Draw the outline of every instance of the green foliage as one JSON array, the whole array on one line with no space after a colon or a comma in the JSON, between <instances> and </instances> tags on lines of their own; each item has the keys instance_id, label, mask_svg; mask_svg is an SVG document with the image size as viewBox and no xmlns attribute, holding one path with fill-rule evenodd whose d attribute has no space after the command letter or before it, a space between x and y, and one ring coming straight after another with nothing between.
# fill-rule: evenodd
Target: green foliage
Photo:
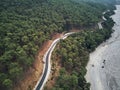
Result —
<instances>
[{"instance_id":1,"label":"green foliage","mask_svg":"<svg viewBox=\"0 0 120 90\"><path fill-rule=\"evenodd\" d=\"M101 3L100 1L96 3L92 1L88 3L88 0L77 0L0 0L0 80L0 89L2 90L6 89L6 84L7 86L12 88L12 86L16 84L21 78L23 74L32 64L39 49L46 40L50 39L52 34L56 32L60 32L67 31L73 28L80 28L96 26L94 25L101 19L101 15L104 10L106 10L111 7L113 8L114 7L110 2L106 2L109 0L104 0L105 4ZM66 42L62 44L66 47L61 50L61 54L65 57L62 57L63 61L63 65L69 64L67 65L70 65L65 68L68 69L72 69L72 67L74 67L79 70L79 66L78 68L76 67L82 64L83 64L85 65L84 60L80 64L78 59L82 59L84 57L80 58L76 58L75 60L76 55L82 55L82 54L78 52L84 52L84 48L80 51L76 49L83 46L82 45L82 44L78 46L78 47L73 45L72 47L68 46L66 46ZM90 43L86 44L90 47L95 48L93 47L95 46L90 44L95 44L88 41ZM84 41L84 38L81 37L80 41ZM100 37L98 40L102 38L99 34L98 36ZM94 43L93 37L90 38L92 39ZM69 55L66 54L70 51ZM105 24L103 25L107 26L109 25ZM75 43L78 40L74 40ZM71 45L71 42L67 44ZM67 61L67 57L69 61L68 63ZM67 48L69 51L65 50ZM113 2L113 0L110 1ZM85 60L87 60L86 57ZM70 53L73 52L75 53Z\"/></svg>"},{"instance_id":2,"label":"green foliage","mask_svg":"<svg viewBox=\"0 0 120 90\"><path fill-rule=\"evenodd\" d=\"M85 38L84 33L80 33L78 34L72 35L72 36L67 38L64 42L64 40L61 40L60 44L59 42L59 48L62 48L60 49L56 49L56 51L57 55L55 56L57 56L60 55L61 59L62 66L65 67L60 70L60 74L57 80L55 87L54 86L53 90L55 89L56 90L61 88L61 90L84 90L82 89L89 90L84 88L89 88L89 87L86 82L84 78L85 72L86 74L86 69L83 67L85 67L88 60L88 56L89 54L87 50L87 49L82 46L85 42Z\"/></svg>"},{"instance_id":3,"label":"green foliage","mask_svg":"<svg viewBox=\"0 0 120 90\"><path fill-rule=\"evenodd\" d=\"M17 64L19 63L11 63L9 67L10 68L9 73L11 77L11 79L15 80L16 78L18 80L22 72L22 68Z\"/></svg>"},{"instance_id":4,"label":"green foliage","mask_svg":"<svg viewBox=\"0 0 120 90\"><path fill-rule=\"evenodd\" d=\"M12 86L12 81L9 79L5 79L2 84L3 84L5 88L10 89Z\"/></svg>"}]
</instances>

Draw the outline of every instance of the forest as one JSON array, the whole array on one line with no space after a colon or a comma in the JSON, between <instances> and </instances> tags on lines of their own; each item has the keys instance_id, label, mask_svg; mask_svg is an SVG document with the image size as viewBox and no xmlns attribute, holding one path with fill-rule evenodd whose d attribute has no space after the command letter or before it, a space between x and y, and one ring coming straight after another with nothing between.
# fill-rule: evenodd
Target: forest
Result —
<instances>
[{"instance_id":1,"label":"forest","mask_svg":"<svg viewBox=\"0 0 120 90\"><path fill-rule=\"evenodd\" d=\"M87 83L84 77L85 77L86 71L86 66L89 59L89 53L95 50L96 47L104 41L105 41L110 37L112 32L113 32L112 28L114 24L114 22L109 16L113 14L106 13L105 15L107 19L107 20L102 23L103 27L103 29L86 29L78 33L74 34L70 36L65 40L61 40L59 44L58 44L56 49L55 49L53 53L52 62L55 62L55 60L59 60L54 58L56 57L60 59L60 62L61 68L60 68L58 77L56 77L55 81L55 85L50 89L48 88L50 87L45 87L45 89L44 90L90 90L90 83ZM57 66L54 65L53 71L52 72L53 75L55 71ZM50 78L53 79L54 79L54 77Z\"/></svg>"},{"instance_id":2,"label":"forest","mask_svg":"<svg viewBox=\"0 0 120 90\"><path fill-rule=\"evenodd\" d=\"M32 67L32 64L34 61L39 49L40 49L44 42L50 39L51 39L51 35L55 33L68 32L72 29L74 28L79 29L86 27L93 27L101 20L102 12L108 9L112 10L116 8L113 6L115 2L114 0L95 0L44 0L0 0L0 89L3 90L12 90L13 86L19 81L22 80L22 77L29 67ZM90 45L86 44L88 48L95 47ZM74 76L70 76L71 80L73 78L78 78L73 75ZM104 23L102 24L109 27L108 23ZM69 57L71 62L73 56ZM86 33L89 33L89 30L86 30ZM82 75L84 75L84 72L81 72ZM75 55L79 54L80 53L76 53ZM77 42L77 40L75 44L79 43ZM68 39L69 43L71 42ZM77 45L80 47L82 46ZM84 47L83 50L81 51L84 51ZM88 84L86 87L89 86ZM88 53L87 50L86 53ZM105 30L100 30L103 31ZM65 43L68 41L64 42ZM88 57L87 55L86 58Z\"/></svg>"}]
</instances>

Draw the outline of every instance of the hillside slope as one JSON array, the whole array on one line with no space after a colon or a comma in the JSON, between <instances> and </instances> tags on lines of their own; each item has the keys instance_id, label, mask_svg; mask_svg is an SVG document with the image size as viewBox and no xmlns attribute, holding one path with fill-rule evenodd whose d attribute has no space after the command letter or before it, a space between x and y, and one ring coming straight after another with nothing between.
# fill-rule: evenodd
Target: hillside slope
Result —
<instances>
[{"instance_id":1,"label":"hillside slope","mask_svg":"<svg viewBox=\"0 0 120 90\"><path fill-rule=\"evenodd\" d=\"M15 87L17 83L23 79L24 73L29 69L27 68L32 67L32 65L39 50L42 46L44 42L50 39L51 39L51 35L52 35L56 32L61 32L68 31L74 28L80 29L81 28L94 26L101 18L101 15L103 11L108 9L109 8L115 8L111 6L114 1L114 0L108 1L110 0L104 0L93 2L94 0L88 1L90 0L0 0L0 89L3 90L9 90L13 88L14 85Z\"/></svg>"}]
</instances>

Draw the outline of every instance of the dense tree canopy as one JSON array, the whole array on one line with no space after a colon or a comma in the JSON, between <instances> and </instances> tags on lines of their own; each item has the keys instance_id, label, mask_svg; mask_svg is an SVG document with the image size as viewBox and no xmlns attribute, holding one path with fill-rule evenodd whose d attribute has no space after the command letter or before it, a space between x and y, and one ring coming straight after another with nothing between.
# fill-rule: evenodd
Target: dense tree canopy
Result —
<instances>
[{"instance_id":1,"label":"dense tree canopy","mask_svg":"<svg viewBox=\"0 0 120 90\"><path fill-rule=\"evenodd\" d=\"M0 89L3 90L12 88L12 86L16 84L21 78L20 78L27 69L31 66L34 60L38 50L46 40L50 39L50 37L53 33L67 31L73 28L80 28L94 26L101 18L101 16L103 11L108 9L109 8L115 8L110 5L112 4L114 0L108 1L110 0L100 0L102 1L96 0L90 0L92 1L86 0L0 0ZM75 54L70 54L69 62L65 62L68 63L72 66L75 66L71 63L73 55ZM70 77L70 79L77 78L74 75ZM76 84L79 81L75 81ZM62 51L64 52L64 48ZM106 4L102 4L105 3L106 1ZM103 24L106 25L108 24ZM69 68L71 67L66 67Z\"/></svg>"}]
</instances>

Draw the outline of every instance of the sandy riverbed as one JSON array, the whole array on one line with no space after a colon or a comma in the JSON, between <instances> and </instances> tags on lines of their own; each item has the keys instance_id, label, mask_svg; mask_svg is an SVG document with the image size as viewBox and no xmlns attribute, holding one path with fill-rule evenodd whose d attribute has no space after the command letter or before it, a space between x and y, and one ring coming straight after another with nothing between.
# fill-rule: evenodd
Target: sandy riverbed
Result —
<instances>
[{"instance_id":1,"label":"sandy riverbed","mask_svg":"<svg viewBox=\"0 0 120 90\"><path fill-rule=\"evenodd\" d=\"M112 35L112 37L110 39L103 43L99 46L97 47L95 51L90 54L90 56L88 64L86 68L87 68L87 73L85 77L87 81L91 83L91 90L120 90L120 5L115 6L117 7L116 14L112 16L113 19L116 23L113 28L115 31Z\"/></svg>"}]
</instances>

